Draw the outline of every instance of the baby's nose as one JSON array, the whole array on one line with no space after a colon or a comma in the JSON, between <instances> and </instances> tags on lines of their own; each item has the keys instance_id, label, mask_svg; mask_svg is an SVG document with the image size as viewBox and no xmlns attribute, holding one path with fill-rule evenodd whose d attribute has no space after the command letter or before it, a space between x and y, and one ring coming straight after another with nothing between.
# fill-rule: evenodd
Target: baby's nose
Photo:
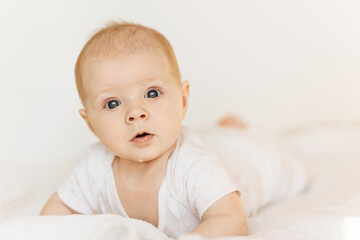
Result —
<instances>
[{"instance_id":1,"label":"baby's nose","mask_svg":"<svg viewBox=\"0 0 360 240\"><path fill-rule=\"evenodd\" d=\"M144 120L148 119L148 113L147 113L143 111L133 111L129 113L126 119L127 123L131 123L135 121L135 120L139 120L140 119Z\"/></svg>"}]
</instances>

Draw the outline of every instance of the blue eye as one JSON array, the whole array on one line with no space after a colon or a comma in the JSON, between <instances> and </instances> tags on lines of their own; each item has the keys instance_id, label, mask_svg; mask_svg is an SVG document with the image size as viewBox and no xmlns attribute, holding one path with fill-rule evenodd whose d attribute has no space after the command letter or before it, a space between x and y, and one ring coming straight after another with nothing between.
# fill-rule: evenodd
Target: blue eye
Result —
<instances>
[{"instance_id":1,"label":"blue eye","mask_svg":"<svg viewBox=\"0 0 360 240\"><path fill-rule=\"evenodd\" d=\"M112 109L120 105L120 103L116 100L112 100L110 101L106 104L106 108L108 109Z\"/></svg>"},{"instance_id":2,"label":"blue eye","mask_svg":"<svg viewBox=\"0 0 360 240\"><path fill-rule=\"evenodd\" d=\"M152 90L148 91L146 96L149 98L155 98L159 96L159 94L157 90Z\"/></svg>"}]
</instances>

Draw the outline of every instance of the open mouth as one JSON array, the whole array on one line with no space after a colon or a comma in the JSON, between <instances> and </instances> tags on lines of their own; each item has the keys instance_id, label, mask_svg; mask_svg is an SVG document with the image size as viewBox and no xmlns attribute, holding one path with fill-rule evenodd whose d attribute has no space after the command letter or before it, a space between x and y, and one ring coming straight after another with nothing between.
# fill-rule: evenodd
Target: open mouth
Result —
<instances>
[{"instance_id":1,"label":"open mouth","mask_svg":"<svg viewBox=\"0 0 360 240\"><path fill-rule=\"evenodd\" d=\"M150 134L146 133L142 133L144 134L139 134L135 137L142 137Z\"/></svg>"},{"instance_id":2,"label":"open mouth","mask_svg":"<svg viewBox=\"0 0 360 240\"><path fill-rule=\"evenodd\" d=\"M131 140L137 139L141 139L144 138L149 135L154 135L146 132L143 132L138 134Z\"/></svg>"}]
</instances>

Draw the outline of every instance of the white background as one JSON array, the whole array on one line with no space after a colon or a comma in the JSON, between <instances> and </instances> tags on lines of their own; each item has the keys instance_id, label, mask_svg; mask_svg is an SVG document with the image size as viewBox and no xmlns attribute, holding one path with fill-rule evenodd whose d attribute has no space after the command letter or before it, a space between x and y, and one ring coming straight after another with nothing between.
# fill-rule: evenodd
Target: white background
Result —
<instances>
[{"instance_id":1,"label":"white background","mask_svg":"<svg viewBox=\"0 0 360 240\"><path fill-rule=\"evenodd\" d=\"M284 130L307 124L331 122L353 123L360 120L360 2L347 0L246 0L202 0L152 1L146 0L112 1L108 0L96 1L83 0L73 1L33 1L0 1L0 162L47 162L72 161L88 144L98 140L90 132L78 113L81 106L76 89L73 71L76 59L81 49L93 32L111 20L124 20L142 24L156 29L165 35L173 45L184 80L190 80L190 105L184 124L193 127L214 124L223 114L234 113L249 123L277 130Z\"/></svg>"}]
</instances>

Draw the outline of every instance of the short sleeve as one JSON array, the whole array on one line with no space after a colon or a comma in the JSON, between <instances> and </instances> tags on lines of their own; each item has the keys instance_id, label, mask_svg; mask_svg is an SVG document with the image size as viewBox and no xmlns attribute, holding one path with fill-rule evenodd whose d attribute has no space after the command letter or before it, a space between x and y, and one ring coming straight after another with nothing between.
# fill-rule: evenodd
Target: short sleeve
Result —
<instances>
[{"instance_id":1,"label":"short sleeve","mask_svg":"<svg viewBox=\"0 0 360 240\"><path fill-rule=\"evenodd\" d=\"M194 163L188 171L186 175L185 181L187 192L187 196L188 202L191 208L196 211L201 219L206 210L218 200L230 193L236 191L240 194L240 191L238 187L231 179L228 173L225 168L222 164L215 156L210 155L208 156L202 156L192 160Z\"/></svg>"},{"instance_id":2,"label":"short sleeve","mask_svg":"<svg viewBox=\"0 0 360 240\"><path fill-rule=\"evenodd\" d=\"M67 206L76 211L85 214L92 214L96 212L97 200L96 202L95 178L93 172L94 166L92 166L94 162L92 158L93 158L94 145L91 145L82 153L76 162L68 178L59 187L57 192L60 198Z\"/></svg>"}]
</instances>

